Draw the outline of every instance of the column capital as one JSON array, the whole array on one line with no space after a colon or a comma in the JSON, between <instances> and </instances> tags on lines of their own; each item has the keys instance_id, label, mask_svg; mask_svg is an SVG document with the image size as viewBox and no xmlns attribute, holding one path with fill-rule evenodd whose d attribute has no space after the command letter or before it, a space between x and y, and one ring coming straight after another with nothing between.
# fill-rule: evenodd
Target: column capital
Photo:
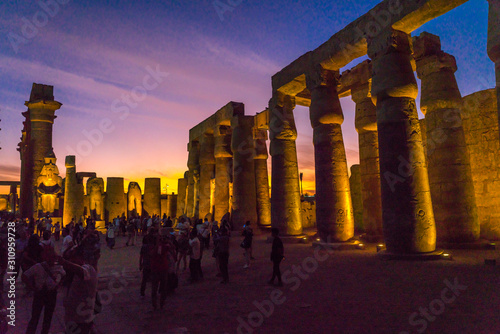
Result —
<instances>
[{"instance_id":1,"label":"column capital","mask_svg":"<svg viewBox=\"0 0 500 334\"><path fill-rule=\"evenodd\" d=\"M340 79L339 71L334 71L325 69L319 64L306 72L306 86L308 89L310 91L322 86L332 86L336 87Z\"/></svg>"},{"instance_id":2,"label":"column capital","mask_svg":"<svg viewBox=\"0 0 500 334\"><path fill-rule=\"evenodd\" d=\"M423 31L421 35L413 38L414 52L414 57L416 61L417 69L417 74L420 79L433 73L446 69L456 72L457 68L455 57L442 51L440 37Z\"/></svg>"},{"instance_id":3,"label":"column capital","mask_svg":"<svg viewBox=\"0 0 500 334\"><path fill-rule=\"evenodd\" d=\"M295 107L295 97L277 92L275 92L269 103L270 111L269 131L271 140L279 139L280 140L295 140L297 136L297 132L294 119L293 111Z\"/></svg>"},{"instance_id":4,"label":"column capital","mask_svg":"<svg viewBox=\"0 0 500 334\"><path fill-rule=\"evenodd\" d=\"M199 161L200 165L206 165L215 164L214 149L214 137L212 134L208 134L204 133L200 138L200 154Z\"/></svg>"},{"instance_id":5,"label":"column capital","mask_svg":"<svg viewBox=\"0 0 500 334\"><path fill-rule=\"evenodd\" d=\"M393 28L384 30L376 36L367 39L368 47L367 55L372 59L375 59L385 54L393 53L398 52L396 53L412 54L413 52L411 37L410 35L406 33L401 31L395 30Z\"/></svg>"}]
</instances>

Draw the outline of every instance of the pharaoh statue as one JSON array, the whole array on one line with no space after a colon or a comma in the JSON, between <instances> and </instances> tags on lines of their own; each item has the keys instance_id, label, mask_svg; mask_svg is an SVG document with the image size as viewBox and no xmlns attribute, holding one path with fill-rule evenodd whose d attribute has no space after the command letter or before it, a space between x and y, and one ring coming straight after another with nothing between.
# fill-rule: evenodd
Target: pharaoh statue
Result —
<instances>
[{"instance_id":1,"label":"pharaoh statue","mask_svg":"<svg viewBox=\"0 0 500 334\"><path fill-rule=\"evenodd\" d=\"M36 181L38 198L37 203L37 211L45 214L49 214L53 215L55 211L59 209L58 197L62 192L63 179L59 175L59 171L56 165L56 157L51 149L44 159L44 165Z\"/></svg>"},{"instance_id":2,"label":"pharaoh statue","mask_svg":"<svg viewBox=\"0 0 500 334\"><path fill-rule=\"evenodd\" d=\"M104 219L104 182L102 178L93 177L88 179L86 188L87 190L87 194L89 201L90 217L96 221L100 221Z\"/></svg>"}]
</instances>

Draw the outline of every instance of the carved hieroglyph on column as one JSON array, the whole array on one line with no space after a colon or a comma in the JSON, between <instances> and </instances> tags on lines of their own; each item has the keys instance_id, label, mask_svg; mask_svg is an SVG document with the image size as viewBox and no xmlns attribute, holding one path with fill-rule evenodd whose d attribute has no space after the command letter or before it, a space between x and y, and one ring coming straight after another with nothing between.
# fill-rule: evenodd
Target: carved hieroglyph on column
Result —
<instances>
[{"instance_id":1,"label":"carved hieroglyph on column","mask_svg":"<svg viewBox=\"0 0 500 334\"><path fill-rule=\"evenodd\" d=\"M233 154L233 187L232 218L233 228L236 230L242 230L246 221L250 221L254 225L257 221L256 195L254 160L255 152L253 131L254 127L254 118L251 116L234 116L231 121L232 131L232 135L231 146Z\"/></svg>"},{"instance_id":2,"label":"carved hieroglyph on column","mask_svg":"<svg viewBox=\"0 0 500 334\"><path fill-rule=\"evenodd\" d=\"M295 105L295 101L294 97L288 96L284 96L279 93L275 92L269 104L270 114L269 126L271 143L270 146L270 153L272 157L272 166L271 215L272 227L279 228L281 234L286 235L293 236L302 234L302 225L300 207L300 193L298 169L296 146L297 131L296 130L293 112Z\"/></svg>"},{"instance_id":3,"label":"carved hieroglyph on column","mask_svg":"<svg viewBox=\"0 0 500 334\"><path fill-rule=\"evenodd\" d=\"M499 129L500 127L500 0L488 0L489 4L489 13L488 36L488 45L487 43L488 54L491 60L495 63L496 77L497 100L498 112L498 117Z\"/></svg>"},{"instance_id":4,"label":"carved hieroglyph on column","mask_svg":"<svg viewBox=\"0 0 500 334\"><path fill-rule=\"evenodd\" d=\"M229 183L231 182L232 168L231 134L231 127L224 125L218 125L215 131L215 150L214 154L216 163L215 170L214 210L214 220L220 222L224 215L229 212Z\"/></svg>"},{"instance_id":5,"label":"carved hieroglyph on column","mask_svg":"<svg viewBox=\"0 0 500 334\"><path fill-rule=\"evenodd\" d=\"M215 169L214 144L214 136L211 134L204 134L200 140L200 155L199 159L200 167L199 201L199 217L203 219L205 218L207 214L212 214L212 209L210 203L210 182L214 175Z\"/></svg>"},{"instance_id":6,"label":"carved hieroglyph on column","mask_svg":"<svg viewBox=\"0 0 500 334\"><path fill-rule=\"evenodd\" d=\"M412 254L432 252L436 249L436 232L423 145L415 100L418 94L418 88L414 74L414 61L412 57L411 37L404 32L388 29L368 41L368 55L373 60L371 96L377 107L377 122L379 146L384 236L388 252L399 254Z\"/></svg>"},{"instance_id":7,"label":"carved hieroglyph on column","mask_svg":"<svg viewBox=\"0 0 500 334\"><path fill-rule=\"evenodd\" d=\"M130 182L128 187L127 198L127 209L128 219L138 217L142 216L142 194L140 186L137 182Z\"/></svg>"},{"instance_id":8,"label":"carved hieroglyph on column","mask_svg":"<svg viewBox=\"0 0 500 334\"><path fill-rule=\"evenodd\" d=\"M371 62L365 61L352 69L349 75L356 77L356 82L351 89L352 100L356 103L355 126L358 133L359 143L360 174L361 180L361 188L363 207L363 223L364 229L367 235L373 238L381 238L383 234L382 227L382 215L381 192L378 139L376 107L371 98Z\"/></svg>"},{"instance_id":9,"label":"carved hieroglyph on column","mask_svg":"<svg viewBox=\"0 0 500 334\"><path fill-rule=\"evenodd\" d=\"M189 143L188 148L189 152L188 159L188 163L189 173L188 177L187 200L187 206L186 211L188 217L195 217L196 213L197 201L197 187L199 179L199 142L194 141Z\"/></svg>"},{"instance_id":10,"label":"carved hieroglyph on column","mask_svg":"<svg viewBox=\"0 0 500 334\"><path fill-rule=\"evenodd\" d=\"M89 203L90 217L97 221L101 221L105 219L104 192L104 180L101 178L88 178L86 187Z\"/></svg>"},{"instance_id":11,"label":"carved hieroglyph on column","mask_svg":"<svg viewBox=\"0 0 500 334\"><path fill-rule=\"evenodd\" d=\"M311 93L310 118L313 129L313 139L315 155L316 201L316 218L319 237L325 242L345 242L354 236L354 220L350 190L347 162L341 127L344 119L337 91L338 77L338 72L327 71L320 67L308 72L306 76L307 87Z\"/></svg>"},{"instance_id":12,"label":"carved hieroglyph on column","mask_svg":"<svg viewBox=\"0 0 500 334\"><path fill-rule=\"evenodd\" d=\"M261 226L271 226L271 206L269 192L268 165L267 166L268 158L268 153L266 144L267 134L267 130L256 130L255 139L255 156L254 160L257 206L258 224Z\"/></svg>"},{"instance_id":13,"label":"carved hieroglyph on column","mask_svg":"<svg viewBox=\"0 0 500 334\"><path fill-rule=\"evenodd\" d=\"M65 187L64 201L63 222L63 227L70 223L73 218L76 223L82 217L84 209L83 204L83 185L79 184L76 173L76 165L75 156L66 156L65 163L66 170Z\"/></svg>"},{"instance_id":14,"label":"carved hieroglyph on column","mask_svg":"<svg viewBox=\"0 0 500 334\"><path fill-rule=\"evenodd\" d=\"M419 37L415 38L414 43L415 56L418 76L421 80L421 110L425 117L427 145L427 161L430 187L438 240L445 242L473 242L479 240L480 230L468 151L465 138L461 114L462 104L462 99L454 73L457 69L455 58L441 50L440 37L423 32Z\"/></svg>"}]
</instances>

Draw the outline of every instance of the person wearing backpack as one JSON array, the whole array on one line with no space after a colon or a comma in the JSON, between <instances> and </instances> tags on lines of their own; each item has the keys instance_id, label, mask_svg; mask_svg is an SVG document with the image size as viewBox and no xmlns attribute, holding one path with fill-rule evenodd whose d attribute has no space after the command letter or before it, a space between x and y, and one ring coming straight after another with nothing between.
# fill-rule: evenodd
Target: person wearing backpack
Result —
<instances>
[{"instance_id":1,"label":"person wearing backpack","mask_svg":"<svg viewBox=\"0 0 500 334\"><path fill-rule=\"evenodd\" d=\"M65 273L61 265L56 264L57 255L54 250L47 247L44 251L43 256L43 262L35 264L29 269L23 273L22 278L28 288L34 291L31 317L25 334L35 334L38 324L40 316L43 310L44 314L41 334L48 334L51 326L52 317L55 309L57 298L57 289Z\"/></svg>"}]
</instances>

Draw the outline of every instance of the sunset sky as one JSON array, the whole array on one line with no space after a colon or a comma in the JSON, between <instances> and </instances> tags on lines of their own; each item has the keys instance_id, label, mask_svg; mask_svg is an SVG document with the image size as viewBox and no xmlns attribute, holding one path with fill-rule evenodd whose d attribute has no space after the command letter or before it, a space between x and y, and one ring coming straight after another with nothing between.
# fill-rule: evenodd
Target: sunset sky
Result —
<instances>
[{"instance_id":1,"label":"sunset sky","mask_svg":"<svg viewBox=\"0 0 500 334\"><path fill-rule=\"evenodd\" d=\"M144 177L162 177L162 188L168 186L168 192L177 191L177 180L186 171L188 130L231 101L244 102L247 115L253 115L266 107L271 96L271 76L309 50L313 50L338 31L376 5L378 0L319 1L308 0L196 1L189 0L151 1L77 1L59 0L58 8L54 7L55 0L32 1L3 1L0 5L0 137L0 180L20 180L20 156L16 150L22 127L24 103L28 99L33 82L53 85L55 99L63 104L54 125L53 145L61 175L65 174L64 157L74 153L77 157L77 171L96 172L101 178L122 176L128 181L143 182ZM488 8L486 0L471 0L466 4L423 26L414 35L427 31L440 36L444 50L457 58L458 68L457 77L462 95L494 87L494 65L486 55L487 21ZM314 192L314 163L311 127L307 108L297 107L295 114L299 135L297 142L300 172L304 173L304 190ZM343 132L349 165L358 162L357 134L354 128L354 106L349 97L342 100L345 117ZM161 72L156 83L149 81L147 96L141 96L141 101L127 105L123 97L140 90L148 73L155 70ZM100 137L96 134L102 121L110 119L112 129ZM94 144L87 144L89 134L93 136ZM222 13L221 4L226 4L226 11ZM45 15L42 6L52 15Z\"/></svg>"}]
</instances>

